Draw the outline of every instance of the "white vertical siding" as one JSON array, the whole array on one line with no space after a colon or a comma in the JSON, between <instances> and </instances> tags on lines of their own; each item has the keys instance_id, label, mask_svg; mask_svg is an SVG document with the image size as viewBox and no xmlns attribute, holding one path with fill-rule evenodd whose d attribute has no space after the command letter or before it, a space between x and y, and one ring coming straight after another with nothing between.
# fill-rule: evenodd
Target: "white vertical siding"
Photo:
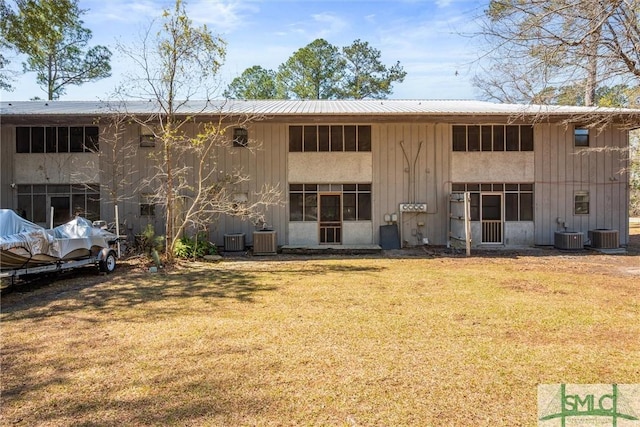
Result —
<instances>
[{"instance_id":1,"label":"white vertical siding","mask_svg":"<svg viewBox=\"0 0 640 427\"><path fill-rule=\"evenodd\" d=\"M103 215L108 221L113 221L113 201L109 195L109 189L118 188L118 202L121 218L127 218L127 225L133 226L132 233L140 233L150 222L154 227L158 235L164 234L164 212L157 207L155 217L140 216L140 194L153 191L155 187L145 185L145 181L154 176L158 172L156 159L161 156L160 148L139 147L139 133L137 125L129 125L121 137L118 149L113 151L113 132L107 129L100 142L104 153L109 153L102 156L103 208ZM210 167L220 171L230 171L239 169L250 179L232 190L238 193L246 193L251 198L255 198L263 185L278 186L282 192L282 205L268 208L265 215L267 224L278 232L278 244L284 244L286 237L286 150L287 139L285 126L281 124L258 123L251 126L249 130L249 138L259 144L255 150L238 147L221 148L212 153L209 162ZM246 244L252 244L252 233L256 226L236 217L223 215L210 225L210 238L218 245L223 246L225 233L246 233ZM188 156L183 159L190 170L188 174L190 182L195 183L196 172L200 160L193 156ZM192 135L198 130L195 124L188 130ZM114 156L121 168L114 167L112 160ZM121 147L124 142L126 148ZM124 181L124 186L119 186Z\"/></svg>"},{"instance_id":2,"label":"white vertical siding","mask_svg":"<svg viewBox=\"0 0 640 427\"><path fill-rule=\"evenodd\" d=\"M607 150L581 155L573 145L573 128L558 124L549 123L534 125L535 148L533 153L535 193L535 244L552 246L554 232L562 227L586 233L590 230L600 228L619 230L621 244L628 244L628 176L623 170L626 166L624 152ZM451 142L451 125L442 123L389 123L372 123L372 150L369 163L372 186L372 241L379 244L379 226L385 224L383 215L397 213L401 221L402 239L411 245L419 243L411 230L417 230L433 244L446 245L448 225L447 211L452 159ZM158 154L159 148L140 148L138 125L128 125L120 139L121 146L113 150L113 132L105 125L101 125L100 180L102 184L102 217L113 221L114 189L117 196L121 219L126 218L132 233L140 233L149 221L155 226L158 234L163 234L162 210L158 210L155 218L140 217L140 193L154 190L143 186L143 180L156 174L154 154ZM247 193L251 199L264 185L278 186L282 194L282 205L267 208L266 223L278 232L278 245L288 244L288 123L266 121L252 124L249 128L249 139L259 143L255 151L237 147L219 150L211 160L212 166L220 170L241 169L250 179L234 191ZM0 131L0 207L14 208L14 191L9 187L16 177L15 152L15 126L3 125ZM211 227L211 238L219 245L223 245L225 233L246 233L246 243L251 245L254 225L230 216L223 216ZM627 147L628 136L627 132L610 127L599 133L591 130L591 148ZM574 215L574 193L579 190L590 191L590 211L589 215ZM427 202L427 213L399 215L398 209L401 202ZM186 163L193 168L197 167L197 159L191 157ZM478 182L477 178L469 177L466 182Z\"/></svg>"},{"instance_id":3,"label":"white vertical siding","mask_svg":"<svg viewBox=\"0 0 640 427\"><path fill-rule=\"evenodd\" d=\"M397 213L401 224L401 239L411 245L419 244L416 238L411 230L421 231L423 237L428 237L431 244L446 245L447 225L447 208L446 201L448 192L450 155L450 126L445 124L429 124L423 123L401 124L382 124L373 126L373 199L374 241L379 243L379 226L384 224L384 214ZM427 213L415 213L399 215L399 204L405 202L426 202L428 206ZM419 227L418 222L425 223L424 227Z\"/></svg>"},{"instance_id":4,"label":"white vertical siding","mask_svg":"<svg viewBox=\"0 0 640 427\"><path fill-rule=\"evenodd\" d=\"M620 171L625 167L623 151L614 150L618 148L623 149L627 146L628 133L610 126L600 133L594 130L590 130L590 148L603 149L581 152L581 148L574 147L573 128L558 124L540 124L535 126L535 243L539 245L552 245L555 231L565 227L569 230L586 233L595 228L617 229L620 233L621 244L628 244L628 213L627 174ZM588 191L590 198L590 210L588 215L574 215L574 195L576 191Z\"/></svg>"},{"instance_id":5,"label":"white vertical siding","mask_svg":"<svg viewBox=\"0 0 640 427\"><path fill-rule=\"evenodd\" d=\"M157 170L155 166L159 148L139 147L139 132L138 125L132 124L124 127L121 133L116 138L115 130L108 124L101 126L100 142L101 156L100 160L101 186L101 217L110 222L114 221L114 204L118 204L120 223L126 222L129 233L140 234L149 223L153 226L157 235L164 235L164 223L162 210L157 208L155 217L140 216L140 194L152 192L154 189L144 184L146 179L154 176Z\"/></svg>"},{"instance_id":6,"label":"white vertical siding","mask_svg":"<svg viewBox=\"0 0 640 427\"><path fill-rule=\"evenodd\" d=\"M232 170L236 168L241 169L250 179L235 191L248 193L249 199L254 199L264 185L280 188L281 194L282 205L269 207L265 212L265 218L268 226L277 231L278 245L286 244L287 234L287 210L286 199L287 195L286 166L288 137L286 125L277 123L255 123L249 129L250 144L256 142L259 146L253 151L245 148L237 147L230 148L219 154L218 163L220 170ZM219 220L217 226L212 229L212 237L217 245L222 245L224 241L224 234L235 233L246 233L245 243L252 245L252 233L256 229L255 225L232 216L222 216Z\"/></svg>"}]
</instances>

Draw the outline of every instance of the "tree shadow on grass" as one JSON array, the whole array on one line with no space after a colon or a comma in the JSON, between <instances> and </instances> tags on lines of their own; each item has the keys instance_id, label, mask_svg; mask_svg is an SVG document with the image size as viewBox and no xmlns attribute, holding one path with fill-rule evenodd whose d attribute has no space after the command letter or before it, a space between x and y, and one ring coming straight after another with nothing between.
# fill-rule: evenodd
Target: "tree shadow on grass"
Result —
<instances>
[{"instance_id":1,"label":"tree shadow on grass","mask_svg":"<svg viewBox=\"0 0 640 427\"><path fill-rule=\"evenodd\" d=\"M252 303L258 294L276 290L275 286L266 284L253 272L198 268L154 274L124 266L112 276L96 276L86 271L79 271L27 293L14 293L3 299L2 315L6 336L0 353L3 369L2 393L7 411L5 420L22 425L34 425L42 423L84 425L155 425L196 423L200 420L230 420L252 416L270 406L263 397L235 392L239 373L219 371L215 366L204 368L198 363L197 340L169 334L168 344L192 345L186 348L156 349L127 341L126 336L109 336L111 322L130 324L139 331L172 320L192 315L196 324L199 317L215 315L224 300L243 304ZM204 336L212 342L201 357L214 359L228 357L229 345L216 339L215 330ZM106 378L98 372L124 374L124 377ZM246 366L241 375L259 376L259 372L248 372ZM30 338L26 343L18 337L27 332ZM249 344L242 351L257 351ZM187 361L180 358L181 350L187 355ZM156 354L167 350L169 355ZM43 394L51 397L42 401ZM89 372L87 378L79 374ZM181 322L173 321L174 328Z\"/></svg>"},{"instance_id":2,"label":"tree shadow on grass","mask_svg":"<svg viewBox=\"0 0 640 427\"><path fill-rule=\"evenodd\" d=\"M79 270L58 280L46 279L42 282L29 285L27 289L12 293L3 298L2 317L5 322L25 318L36 320L43 319L62 314L71 314L76 312L105 311L120 312L124 309L149 305L148 315L157 317L169 315L183 309L183 301L190 299L197 299L214 306L218 301L231 299L249 303L253 301L256 294L275 290L275 286L263 284L257 276L249 271L226 271L221 269L211 270L199 268L153 274L130 268L121 268L117 273L107 276L96 276L90 272ZM153 304L157 302L166 302L171 299L174 304Z\"/></svg>"},{"instance_id":3,"label":"tree shadow on grass","mask_svg":"<svg viewBox=\"0 0 640 427\"><path fill-rule=\"evenodd\" d=\"M113 275L97 275L89 268L75 270L56 278L44 277L3 298L2 319L8 321L26 318L36 321L63 314L81 313L84 319L92 319L87 314L93 311L110 311L122 315L124 309L137 309L140 313L133 310L124 314L130 321L164 317L181 311L188 300L198 300L205 303L205 307L215 305L224 300L234 300L249 304L261 293L278 290L271 280L266 280L267 276L276 275L282 279L299 276L314 276L334 273L341 274L374 274L386 268L382 266L348 264L330 264L284 260L286 267L280 262L275 264L258 261L244 264L242 268L226 268L225 264L194 263L185 265L173 270L150 273L145 269L132 267L123 262Z\"/></svg>"}]
</instances>

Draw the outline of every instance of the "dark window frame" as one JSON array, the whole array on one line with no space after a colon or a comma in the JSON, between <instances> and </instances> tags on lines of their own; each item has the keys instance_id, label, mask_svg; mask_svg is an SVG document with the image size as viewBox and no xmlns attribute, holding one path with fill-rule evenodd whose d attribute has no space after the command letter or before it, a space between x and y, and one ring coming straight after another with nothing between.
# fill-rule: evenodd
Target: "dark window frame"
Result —
<instances>
[{"instance_id":1,"label":"dark window frame","mask_svg":"<svg viewBox=\"0 0 640 427\"><path fill-rule=\"evenodd\" d=\"M153 195L145 193L140 194L139 208L140 216L143 217L155 217L156 213L156 203L153 202Z\"/></svg>"},{"instance_id":2,"label":"dark window frame","mask_svg":"<svg viewBox=\"0 0 640 427\"><path fill-rule=\"evenodd\" d=\"M585 191L581 190L574 193L574 215L589 215L590 211L590 196L589 191Z\"/></svg>"},{"instance_id":3,"label":"dark window frame","mask_svg":"<svg viewBox=\"0 0 640 427\"><path fill-rule=\"evenodd\" d=\"M590 133L589 128L584 127L580 126L576 126L574 129L574 147L590 147Z\"/></svg>"},{"instance_id":4,"label":"dark window frame","mask_svg":"<svg viewBox=\"0 0 640 427\"><path fill-rule=\"evenodd\" d=\"M506 125L494 124L490 125L486 124L481 125L471 124L457 124L452 126L452 151L457 152L530 152L534 151L534 134L532 125Z\"/></svg>"},{"instance_id":5,"label":"dark window frame","mask_svg":"<svg viewBox=\"0 0 640 427\"><path fill-rule=\"evenodd\" d=\"M16 153L30 154L49 153L92 153L99 152L99 142L100 130L99 126L89 125L78 125L74 126L20 126L16 127Z\"/></svg>"},{"instance_id":6,"label":"dark window frame","mask_svg":"<svg viewBox=\"0 0 640 427\"><path fill-rule=\"evenodd\" d=\"M372 221L372 185L368 183L366 184L331 184L330 186L318 184L292 184L289 185L289 222L317 222L318 218L318 202L320 194L328 192L340 193L342 203L342 214L343 222L368 221ZM353 203L345 204L345 196L349 196L353 199ZM348 208L353 208L355 212L345 212Z\"/></svg>"},{"instance_id":7,"label":"dark window frame","mask_svg":"<svg viewBox=\"0 0 640 427\"><path fill-rule=\"evenodd\" d=\"M471 195L471 221L480 221L480 209L481 195L489 193L503 193L504 222L534 222L535 203L533 183L451 183L452 192L461 192L468 191Z\"/></svg>"},{"instance_id":8,"label":"dark window frame","mask_svg":"<svg viewBox=\"0 0 640 427\"><path fill-rule=\"evenodd\" d=\"M233 147L239 147L244 148L248 147L249 143L249 136L248 129L241 127L234 127L233 130Z\"/></svg>"},{"instance_id":9,"label":"dark window frame","mask_svg":"<svg viewBox=\"0 0 640 427\"><path fill-rule=\"evenodd\" d=\"M371 125L348 125L293 125L289 126L289 152L372 152L372 129Z\"/></svg>"},{"instance_id":10,"label":"dark window frame","mask_svg":"<svg viewBox=\"0 0 640 427\"><path fill-rule=\"evenodd\" d=\"M35 223L46 223L48 212L47 200L53 197L68 198L69 202L69 211L72 214L79 214L91 221L100 219L101 213L101 206L100 185L95 183L90 183L86 184L21 184L17 186L18 206L18 211L22 216L23 210L26 218Z\"/></svg>"}]
</instances>

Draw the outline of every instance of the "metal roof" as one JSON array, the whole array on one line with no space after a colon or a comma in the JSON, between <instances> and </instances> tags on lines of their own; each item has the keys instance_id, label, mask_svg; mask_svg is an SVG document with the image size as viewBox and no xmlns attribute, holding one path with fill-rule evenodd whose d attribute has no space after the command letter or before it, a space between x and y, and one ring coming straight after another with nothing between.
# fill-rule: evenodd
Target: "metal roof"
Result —
<instances>
[{"instance_id":1,"label":"metal roof","mask_svg":"<svg viewBox=\"0 0 640 427\"><path fill-rule=\"evenodd\" d=\"M229 114L251 114L272 116L355 115L392 116L423 115L427 116L458 115L493 115L497 116L520 115L573 115L599 113L604 114L639 115L640 110L595 107L506 104L472 100L215 100L211 101L188 101L177 110L181 114L199 114L206 115ZM2 101L0 105L0 116L68 115L97 116L109 115L118 111L133 114L153 114L159 111L157 103L150 101Z\"/></svg>"}]
</instances>

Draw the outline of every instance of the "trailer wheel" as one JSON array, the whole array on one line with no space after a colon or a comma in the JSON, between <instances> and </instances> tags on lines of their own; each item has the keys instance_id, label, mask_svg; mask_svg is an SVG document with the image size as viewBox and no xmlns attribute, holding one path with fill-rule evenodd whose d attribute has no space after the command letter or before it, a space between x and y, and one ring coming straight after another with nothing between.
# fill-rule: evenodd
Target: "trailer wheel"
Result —
<instances>
[{"instance_id":1,"label":"trailer wheel","mask_svg":"<svg viewBox=\"0 0 640 427\"><path fill-rule=\"evenodd\" d=\"M106 256L105 258L99 261L99 271L107 274L111 273L115 270L116 264L116 257L114 252L110 251Z\"/></svg>"}]
</instances>

